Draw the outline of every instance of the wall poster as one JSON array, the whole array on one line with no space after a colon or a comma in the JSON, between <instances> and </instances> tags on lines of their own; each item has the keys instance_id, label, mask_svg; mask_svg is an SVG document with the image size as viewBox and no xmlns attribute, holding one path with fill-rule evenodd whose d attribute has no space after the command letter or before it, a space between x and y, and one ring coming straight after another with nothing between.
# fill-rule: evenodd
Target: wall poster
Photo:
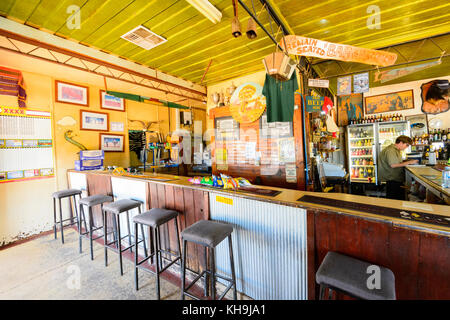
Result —
<instances>
[{"instance_id":1,"label":"wall poster","mask_svg":"<svg viewBox=\"0 0 450 320\"><path fill-rule=\"evenodd\" d=\"M338 122L338 126L344 126L348 125L351 119L361 119L363 116L363 93L358 93L356 94L346 95L337 97L337 104Z\"/></svg>"}]
</instances>

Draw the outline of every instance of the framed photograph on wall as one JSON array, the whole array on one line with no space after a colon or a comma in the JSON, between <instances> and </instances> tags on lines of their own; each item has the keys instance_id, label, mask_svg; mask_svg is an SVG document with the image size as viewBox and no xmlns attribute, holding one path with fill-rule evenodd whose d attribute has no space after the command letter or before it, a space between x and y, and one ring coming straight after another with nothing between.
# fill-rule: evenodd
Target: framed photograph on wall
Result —
<instances>
[{"instance_id":1,"label":"framed photograph on wall","mask_svg":"<svg viewBox=\"0 0 450 320\"><path fill-rule=\"evenodd\" d=\"M109 124L108 113L98 112L93 112L85 110L80 110L80 130L106 131L109 131Z\"/></svg>"},{"instance_id":2,"label":"framed photograph on wall","mask_svg":"<svg viewBox=\"0 0 450 320\"><path fill-rule=\"evenodd\" d=\"M407 90L403 91L385 94L367 97L365 97L365 115L378 113L399 111L414 108L414 97L413 90Z\"/></svg>"},{"instance_id":3,"label":"framed photograph on wall","mask_svg":"<svg viewBox=\"0 0 450 320\"><path fill-rule=\"evenodd\" d=\"M345 95L337 97L337 126L345 126L349 124L352 119L358 120L363 117L363 93L356 93L358 94Z\"/></svg>"},{"instance_id":4,"label":"framed photograph on wall","mask_svg":"<svg viewBox=\"0 0 450 320\"><path fill-rule=\"evenodd\" d=\"M101 109L105 109L119 111L125 112L125 99L109 95L104 90L100 90L100 105Z\"/></svg>"},{"instance_id":5,"label":"framed photograph on wall","mask_svg":"<svg viewBox=\"0 0 450 320\"><path fill-rule=\"evenodd\" d=\"M428 134L428 125L427 114L419 114L415 115L405 116L405 120L409 121L411 135L412 137L417 136L421 136L424 134Z\"/></svg>"},{"instance_id":6,"label":"framed photograph on wall","mask_svg":"<svg viewBox=\"0 0 450 320\"><path fill-rule=\"evenodd\" d=\"M124 152L124 135L120 134L112 134L100 133L99 135L100 143L99 141L100 149L105 151L106 152Z\"/></svg>"},{"instance_id":7,"label":"framed photograph on wall","mask_svg":"<svg viewBox=\"0 0 450 320\"><path fill-rule=\"evenodd\" d=\"M69 83L61 81L55 80L55 100L56 102L72 104L88 107L89 95L89 89L87 86L83 86Z\"/></svg>"}]
</instances>

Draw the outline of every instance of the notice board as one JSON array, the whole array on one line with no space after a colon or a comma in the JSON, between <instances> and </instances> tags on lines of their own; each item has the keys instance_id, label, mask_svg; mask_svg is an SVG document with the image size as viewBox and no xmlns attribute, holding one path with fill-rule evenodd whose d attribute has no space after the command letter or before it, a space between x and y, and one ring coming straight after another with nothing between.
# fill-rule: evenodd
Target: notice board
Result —
<instances>
[{"instance_id":1,"label":"notice board","mask_svg":"<svg viewBox=\"0 0 450 320\"><path fill-rule=\"evenodd\" d=\"M14 107L0 106L0 183L21 181L26 180L54 177L53 148L51 114L50 112Z\"/></svg>"}]
</instances>

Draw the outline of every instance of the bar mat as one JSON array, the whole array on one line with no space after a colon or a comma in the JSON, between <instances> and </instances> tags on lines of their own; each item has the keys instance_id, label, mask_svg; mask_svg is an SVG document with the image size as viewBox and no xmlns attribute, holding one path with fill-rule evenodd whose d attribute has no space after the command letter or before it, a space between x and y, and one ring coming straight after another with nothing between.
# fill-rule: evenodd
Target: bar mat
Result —
<instances>
[{"instance_id":1,"label":"bar mat","mask_svg":"<svg viewBox=\"0 0 450 320\"><path fill-rule=\"evenodd\" d=\"M430 224L450 227L450 217L445 217L427 213L419 212L415 212L385 207L352 202L327 198L318 197L309 195L305 195L296 200L299 201L316 204L345 209L353 210L385 216L420 222Z\"/></svg>"},{"instance_id":2,"label":"bar mat","mask_svg":"<svg viewBox=\"0 0 450 320\"><path fill-rule=\"evenodd\" d=\"M271 189L267 189L252 187L240 187L239 186L238 191L241 191L256 194L260 195L273 197L276 196L282 192L280 191L279 191Z\"/></svg>"}]
</instances>

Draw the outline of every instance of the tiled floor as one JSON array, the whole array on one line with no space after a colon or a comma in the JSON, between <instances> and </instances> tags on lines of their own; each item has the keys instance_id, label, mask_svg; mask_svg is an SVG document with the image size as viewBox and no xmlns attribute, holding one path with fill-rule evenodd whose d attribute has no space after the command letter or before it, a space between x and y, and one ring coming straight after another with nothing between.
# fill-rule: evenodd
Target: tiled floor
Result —
<instances>
[{"instance_id":1,"label":"tiled floor","mask_svg":"<svg viewBox=\"0 0 450 320\"><path fill-rule=\"evenodd\" d=\"M0 282L0 299L72 299L83 300L100 299L105 300L112 299L116 300L127 299L156 299L155 276L141 270L139 274L139 291L134 290L134 270L133 261L123 258L124 275L120 277L118 255L110 251L108 255L109 259L109 267L104 267L104 250L102 245L94 242L94 261L90 260L88 240L83 240L83 253L79 255L78 246L78 235L75 229L66 228L64 233L65 237L65 244L63 245L59 237L55 240L53 234L46 235L24 243L0 251L0 263L1 267ZM164 279L161 279L161 299L168 300L180 299L181 290L178 286Z\"/></svg>"}]
</instances>

